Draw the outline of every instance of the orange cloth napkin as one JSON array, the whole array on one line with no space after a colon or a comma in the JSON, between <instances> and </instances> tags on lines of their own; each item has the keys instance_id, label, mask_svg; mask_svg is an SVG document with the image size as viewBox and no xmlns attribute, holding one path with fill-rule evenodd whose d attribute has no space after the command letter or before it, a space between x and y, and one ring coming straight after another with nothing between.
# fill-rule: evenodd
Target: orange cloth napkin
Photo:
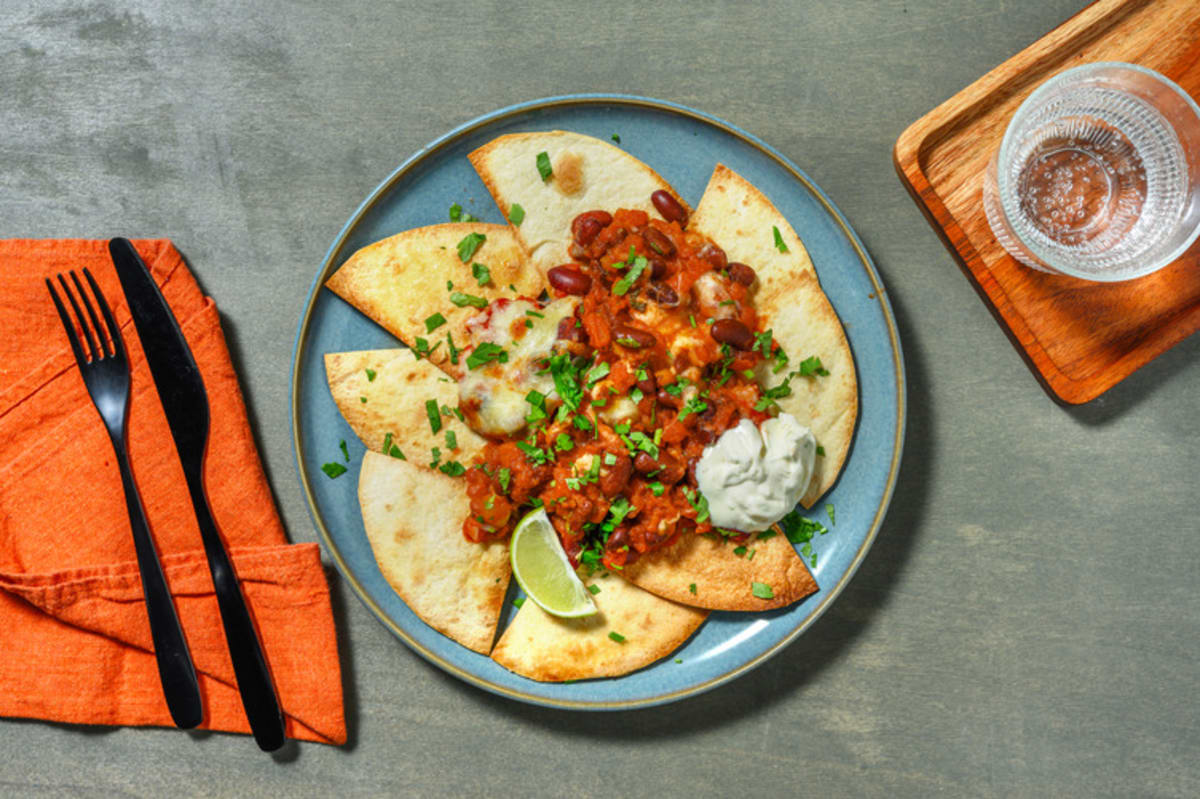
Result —
<instances>
[{"instance_id":1,"label":"orange cloth napkin","mask_svg":"<svg viewBox=\"0 0 1200 799\"><path fill-rule=\"evenodd\" d=\"M131 360L130 459L199 678L205 709L203 728L248 733L249 729L239 697L207 565L181 466L105 241L65 240L0 240L0 631L0 715L103 725L171 725L155 663L122 486L106 431L89 397L42 278L89 267L113 309ZM203 294L169 240L134 242L180 322L206 384L212 416L205 477L213 511L256 622L286 718L288 737L338 744L346 742L341 675L329 591L316 544L289 545L259 460L215 305Z\"/></svg>"}]
</instances>

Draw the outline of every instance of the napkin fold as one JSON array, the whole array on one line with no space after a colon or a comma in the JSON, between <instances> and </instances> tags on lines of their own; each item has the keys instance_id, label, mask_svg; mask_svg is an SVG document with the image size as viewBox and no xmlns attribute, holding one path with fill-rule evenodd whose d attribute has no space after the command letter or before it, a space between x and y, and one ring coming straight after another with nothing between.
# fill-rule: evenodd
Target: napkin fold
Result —
<instances>
[{"instance_id":1,"label":"napkin fold","mask_svg":"<svg viewBox=\"0 0 1200 799\"><path fill-rule=\"evenodd\" d=\"M43 281L57 273L89 268L112 308L130 357L132 377L129 430L130 461L198 675L206 713L201 728L248 733L200 536L172 437L104 240L0 240L0 631L0 715L84 724L172 726L161 691L121 481L107 433L91 401ZM289 545L263 471L214 302L205 296L168 239L133 242L175 313L204 379L212 415L205 469L210 503L256 625L285 715L288 737L337 744L346 742L341 674L328 585L316 544Z\"/></svg>"}]
</instances>

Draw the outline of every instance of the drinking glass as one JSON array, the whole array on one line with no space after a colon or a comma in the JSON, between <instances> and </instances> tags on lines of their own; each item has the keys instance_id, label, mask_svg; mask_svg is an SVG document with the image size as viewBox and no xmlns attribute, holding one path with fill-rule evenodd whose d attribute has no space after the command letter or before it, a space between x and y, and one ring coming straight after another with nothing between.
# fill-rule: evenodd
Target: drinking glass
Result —
<instances>
[{"instance_id":1,"label":"drinking glass","mask_svg":"<svg viewBox=\"0 0 1200 799\"><path fill-rule=\"evenodd\" d=\"M1148 274L1178 259L1200 234L1200 106L1175 83L1155 71L1130 63L1098 62L1066 70L1037 88L1016 112L984 177L984 209L997 240L1020 262L1035 269L1095 281L1120 281Z\"/></svg>"}]
</instances>

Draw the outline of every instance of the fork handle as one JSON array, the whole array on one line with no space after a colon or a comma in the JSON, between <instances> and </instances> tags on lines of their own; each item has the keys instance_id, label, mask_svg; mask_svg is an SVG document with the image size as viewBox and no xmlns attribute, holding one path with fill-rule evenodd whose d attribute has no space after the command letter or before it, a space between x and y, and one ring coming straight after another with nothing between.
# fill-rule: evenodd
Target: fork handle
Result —
<instances>
[{"instance_id":1,"label":"fork handle","mask_svg":"<svg viewBox=\"0 0 1200 799\"><path fill-rule=\"evenodd\" d=\"M252 733L260 749L269 752L279 749L285 741L284 723L281 709L257 634L235 572L222 542L208 504L200 468L191 468L185 463L185 473L208 561L238 688Z\"/></svg>"},{"instance_id":2,"label":"fork handle","mask_svg":"<svg viewBox=\"0 0 1200 799\"><path fill-rule=\"evenodd\" d=\"M177 728L188 729L196 727L202 719L202 704L196 673L156 551L140 496L133 478L126 452L119 442L113 441L124 489L157 664L165 699L172 718Z\"/></svg>"}]
</instances>

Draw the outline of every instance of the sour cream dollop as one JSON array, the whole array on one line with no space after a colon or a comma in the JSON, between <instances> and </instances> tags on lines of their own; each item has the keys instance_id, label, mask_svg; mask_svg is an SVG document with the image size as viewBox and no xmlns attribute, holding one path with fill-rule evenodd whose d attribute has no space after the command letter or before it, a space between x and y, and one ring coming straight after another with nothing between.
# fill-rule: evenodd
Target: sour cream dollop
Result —
<instances>
[{"instance_id":1,"label":"sour cream dollop","mask_svg":"<svg viewBox=\"0 0 1200 799\"><path fill-rule=\"evenodd\" d=\"M707 500L712 525L746 532L764 530L790 512L805 492L811 479L816 452L816 442L812 432L788 413L762 422L761 430L746 418L723 433L715 443L706 447L696 467L696 476L700 490Z\"/></svg>"}]
</instances>

